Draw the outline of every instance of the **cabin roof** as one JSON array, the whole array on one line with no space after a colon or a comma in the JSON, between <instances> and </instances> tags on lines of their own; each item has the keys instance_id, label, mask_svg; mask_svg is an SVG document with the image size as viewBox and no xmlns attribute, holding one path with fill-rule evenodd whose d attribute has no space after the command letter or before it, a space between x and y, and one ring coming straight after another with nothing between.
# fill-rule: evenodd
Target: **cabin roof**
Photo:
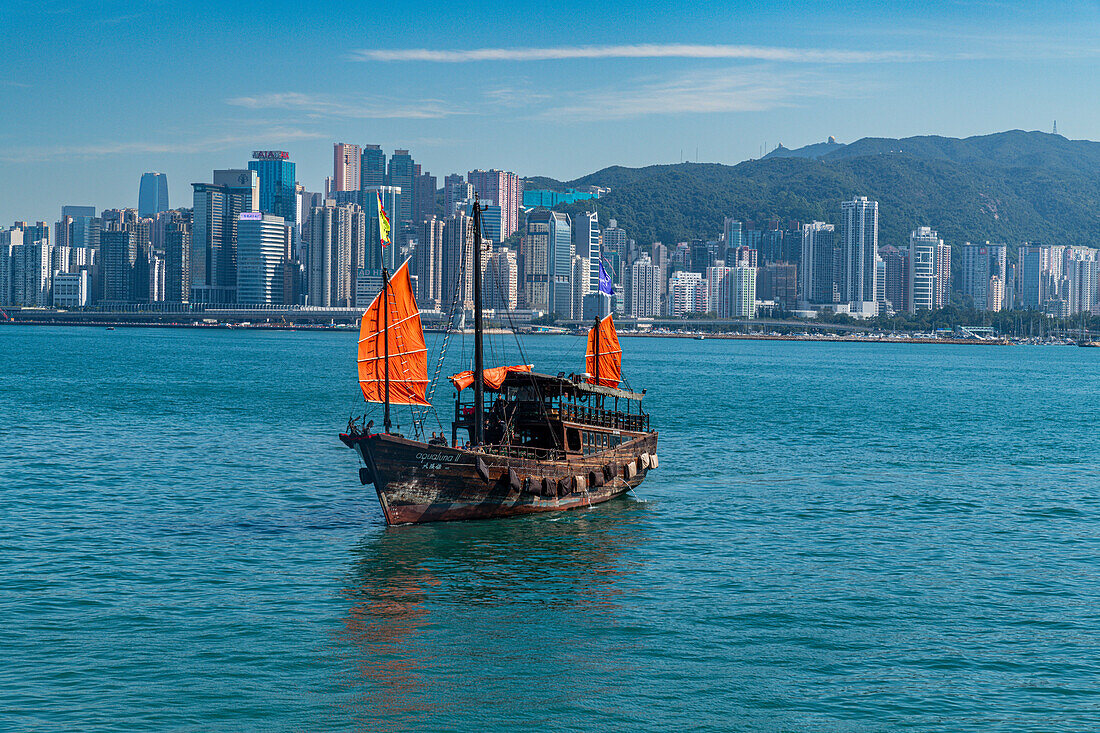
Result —
<instances>
[{"instance_id":1,"label":"cabin roof","mask_svg":"<svg viewBox=\"0 0 1100 733\"><path fill-rule=\"evenodd\" d=\"M581 375L574 374L563 376L548 375L532 372L512 372L507 374L499 390L493 390L486 386L486 391L504 392L508 387L518 387L529 386L533 383L545 394L556 395L561 394L575 396L582 393L603 395L612 397L641 401L645 393L636 393L626 390L598 385L587 384Z\"/></svg>"}]
</instances>

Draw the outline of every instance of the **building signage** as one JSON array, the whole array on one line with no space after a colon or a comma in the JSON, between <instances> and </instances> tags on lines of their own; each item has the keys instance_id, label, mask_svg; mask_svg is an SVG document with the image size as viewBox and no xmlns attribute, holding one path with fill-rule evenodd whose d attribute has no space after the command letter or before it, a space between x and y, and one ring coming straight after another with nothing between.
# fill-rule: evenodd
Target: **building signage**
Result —
<instances>
[{"instance_id":1,"label":"building signage","mask_svg":"<svg viewBox=\"0 0 1100 733\"><path fill-rule=\"evenodd\" d=\"M244 212L239 215L239 221L262 221L263 217L263 212Z\"/></svg>"},{"instance_id":2,"label":"building signage","mask_svg":"<svg viewBox=\"0 0 1100 733\"><path fill-rule=\"evenodd\" d=\"M289 153L285 151L253 151L252 154L253 159L260 160L289 160Z\"/></svg>"}]
</instances>

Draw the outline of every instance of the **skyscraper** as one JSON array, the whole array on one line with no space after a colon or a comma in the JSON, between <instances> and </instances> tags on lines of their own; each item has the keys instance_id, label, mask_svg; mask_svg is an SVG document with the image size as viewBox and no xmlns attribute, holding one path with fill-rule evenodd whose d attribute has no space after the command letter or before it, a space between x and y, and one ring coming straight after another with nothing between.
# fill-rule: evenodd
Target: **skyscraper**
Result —
<instances>
[{"instance_id":1,"label":"skyscraper","mask_svg":"<svg viewBox=\"0 0 1100 733\"><path fill-rule=\"evenodd\" d=\"M366 145L362 147L360 175L360 188L365 189L370 186L377 186L386 185L386 156L379 145Z\"/></svg>"},{"instance_id":2,"label":"skyscraper","mask_svg":"<svg viewBox=\"0 0 1100 733\"><path fill-rule=\"evenodd\" d=\"M420 223L417 242L412 265L417 278L417 303L422 310L437 310L441 308L442 294L443 238L444 223L442 219L433 217Z\"/></svg>"},{"instance_id":3,"label":"skyscraper","mask_svg":"<svg viewBox=\"0 0 1100 733\"><path fill-rule=\"evenodd\" d=\"M866 197L857 197L852 200L841 202L842 220L842 252L841 271L838 278L841 302L849 302L852 313L866 316L877 315L878 237L878 202L870 200Z\"/></svg>"},{"instance_id":4,"label":"skyscraper","mask_svg":"<svg viewBox=\"0 0 1100 733\"><path fill-rule=\"evenodd\" d=\"M234 303L236 298L237 262L237 240L239 217L240 213L257 211L259 203L259 175L253 170L214 170L213 184L193 183L194 197L190 261L192 293L190 302L211 303Z\"/></svg>"},{"instance_id":5,"label":"skyscraper","mask_svg":"<svg viewBox=\"0 0 1100 733\"><path fill-rule=\"evenodd\" d=\"M396 150L388 163L387 185L400 189L397 199L397 205L394 211L390 212L391 220L395 225L413 219L414 180L418 173L417 167L408 150Z\"/></svg>"},{"instance_id":6,"label":"skyscraper","mask_svg":"<svg viewBox=\"0 0 1100 733\"><path fill-rule=\"evenodd\" d=\"M164 243L165 271L165 302L185 303L190 301L191 276L190 271L191 239L191 222L190 211L185 214L180 212L178 216L171 219L165 224Z\"/></svg>"},{"instance_id":7,"label":"skyscraper","mask_svg":"<svg viewBox=\"0 0 1100 733\"><path fill-rule=\"evenodd\" d=\"M457 316L465 310L473 308L473 257L474 239L473 218L460 211L455 215L446 219L444 223L441 280L442 310L448 313L453 306Z\"/></svg>"},{"instance_id":8,"label":"skyscraper","mask_svg":"<svg viewBox=\"0 0 1100 733\"><path fill-rule=\"evenodd\" d=\"M444 206L443 217L449 217L455 213L456 206L474 198L474 188L459 174L452 174L445 177L444 182Z\"/></svg>"},{"instance_id":9,"label":"skyscraper","mask_svg":"<svg viewBox=\"0 0 1100 733\"><path fill-rule=\"evenodd\" d=\"M548 256L549 263L550 303L550 311L567 318L572 311L572 283L574 251L570 217L565 213L550 211L549 249Z\"/></svg>"},{"instance_id":10,"label":"skyscraper","mask_svg":"<svg viewBox=\"0 0 1100 733\"><path fill-rule=\"evenodd\" d=\"M743 244L742 237L742 222L727 216L724 220L723 231L723 237L726 250L735 249ZM729 259L728 254L722 257L727 260L727 265Z\"/></svg>"},{"instance_id":11,"label":"skyscraper","mask_svg":"<svg viewBox=\"0 0 1100 733\"><path fill-rule=\"evenodd\" d=\"M599 268L601 252L601 234L597 212L582 212L576 215L573 224L574 248L577 255L583 257L588 261L590 270L588 275L587 292L596 291L599 286Z\"/></svg>"},{"instance_id":12,"label":"skyscraper","mask_svg":"<svg viewBox=\"0 0 1100 733\"><path fill-rule=\"evenodd\" d=\"M150 218L161 212L167 211L169 207L168 186L166 173L146 172L141 175L139 190L138 213L142 218Z\"/></svg>"},{"instance_id":13,"label":"skyscraper","mask_svg":"<svg viewBox=\"0 0 1100 733\"><path fill-rule=\"evenodd\" d=\"M282 217L262 212L247 212L239 215L237 285L237 303L252 305L268 305L283 304L284 264L287 259L289 247L290 230Z\"/></svg>"},{"instance_id":14,"label":"skyscraper","mask_svg":"<svg viewBox=\"0 0 1100 733\"><path fill-rule=\"evenodd\" d=\"M802 226L802 249L800 261L800 289L802 302L813 304L830 304L839 301L838 281L837 276L840 263L840 254L833 225L816 221Z\"/></svg>"},{"instance_id":15,"label":"skyscraper","mask_svg":"<svg viewBox=\"0 0 1100 733\"><path fill-rule=\"evenodd\" d=\"M608 223L608 227L604 229L601 235L602 243L602 256L605 261L614 282L620 282L623 268L626 262L629 243L626 231L618 227L617 220L611 219Z\"/></svg>"},{"instance_id":16,"label":"skyscraper","mask_svg":"<svg viewBox=\"0 0 1100 733\"><path fill-rule=\"evenodd\" d=\"M880 248L880 257L884 263L885 285L885 298L895 313L902 312L909 312L909 268L908 251L899 249L890 245Z\"/></svg>"},{"instance_id":17,"label":"skyscraper","mask_svg":"<svg viewBox=\"0 0 1100 733\"><path fill-rule=\"evenodd\" d=\"M468 173L468 181L474 188L480 198L494 201L502 209L502 239L507 237L519 229L519 215L522 204L522 179L514 173L497 170L475 170Z\"/></svg>"},{"instance_id":18,"label":"skyscraper","mask_svg":"<svg viewBox=\"0 0 1100 733\"><path fill-rule=\"evenodd\" d=\"M574 254L572 261L572 268L570 280L571 288L571 295L570 310L567 316L563 313L562 315L571 319L581 319L583 312L583 297L592 291L590 287L590 267L587 258Z\"/></svg>"},{"instance_id":19,"label":"skyscraper","mask_svg":"<svg viewBox=\"0 0 1100 733\"><path fill-rule=\"evenodd\" d=\"M360 146L354 144L340 143L334 143L334 166L333 181L334 191L355 191L361 189L360 164L361 153Z\"/></svg>"},{"instance_id":20,"label":"skyscraper","mask_svg":"<svg viewBox=\"0 0 1100 733\"><path fill-rule=\"evenodd\" d=\"M437 215L437 178L429 173L423 173L416 176L414 180L413 213L413 222L418 224Z\"/></svg>"},{"instance_id":21,"label":"skyscraper","mask_svg":"<svg viewBox=\"0 0 1100 733\"><path fill-rule=\"evenodd\" d=\"M976 309L983 310L989 309L989 303L993 301L1001 302L999 298L991 298L990 288L993 277L997 277L1002 288L1006 277L1007 257L1007 247L1002 244L972 244L968 242L963 245L961 252L961 270L959 278L960 289L964 297L970 299Z\"/></svg>"},{"instance_id":22,"label":"skyscraper","mask_svg":"<svg viewBox=\"0 0 1100 733\"><path fill-rule=\"evenodd\" d=\"M523 269L520 295L521 307L533 310L550 311L550 296L549 276L550 268L549 256L550 248L551 210L539 207L527 213L525 233L521 243L520 257Z\"/></svg>"},{"instance_id":23,"label":"skyscraper","mask_svg":"<svg viewBox=\"0 0 1100 733\"><path fill-rule=\"evenodd\" d=\"M755 318L756 288L756 268L752 267L739 266L734 268L730 281L730 290L731 316L735 318Z\"/></svg>"},{"instance_id":24,"label":"skyscraper","mask_svg":"<svg viewBox=\"0 0 1100 733\"><path fill-rule=\"evenodd\" d=\"M259 181L259 196L258 211L282 218L287 225L293 226L297 223L296 165L289 158L287 151L252 151L253 160L248 162L248 169L257 172Z\"/></svg>"},{"instance_id":25,"label":"skyscraper","mask_svg":"<svg viewBox=\"0 0 1100 733\"><path fill-rule=\"evenodd\" d=\"M350 307L355 305L356 279L366 259L368 218L360 206L354 203L337 204L329 198L323 205L312 209L307 223L309 251L308 266L308 301L310 305L329 307Z\"/></svg>"},{"instance_id":26,"label":"skyscraper","mask_svg":"<svg viewBox=\"0 0 1100 733\"><path fill-rule=\"evenodd\" d=\"M1018 248L1018 264L1015 275L1016 295L1014 307L1037 310L1055 294L1052 270L1052 248L1048 246L1026 243Z\"/></svg>"},{"instance_id":27,"label":"skyscraper","mask_svg":"<svg viewBox=\"0 0 1100 733\"><path fill-rule=\"evenodd\" d=\"M485 274L483 281L483 290L487 307L499 310L516 310L518 303L518 266L516 253L508 248L503 247L490 254L487 259Z\"/></svg>"},{"instance_id":28,"label":"skyscraper","mask_svg":"<svg viewBox=\"0 0 1100 733\"><path fill-rule=\"evenodd\" d=\"M121 229L114 229L102 232L100 251L103 280L103 300L112 303L130 303L136 300L134 289L135 273L139 255L138 234L131 225Z\"/></svg>"},{"instance_id":29,"label":"skyscraper","mask_svg":"<svg viewBox=\"0 0 1100 733\"><path fill-rule=\"evenodd\" d=\"M626 279L626 302L627 314L635 318L655 317L660 315L660 267L654 264L649 255L643 254L629 268L630 275Z\"/></svg>"},{"instance_id":30,"label":"skyscraper","mask_svg":"<svg viewBox=\"0 0 1100 733\"><path fill-rule=\"evenodd\" d=\"M920 310L932 310L946 306L947 288L947 281L949 277L949 249L939 237L937 232L929 227L920 227L911 232L908 255L909 275L908 302L909 312L914 313Z\"/></svg>"}]
</instances>

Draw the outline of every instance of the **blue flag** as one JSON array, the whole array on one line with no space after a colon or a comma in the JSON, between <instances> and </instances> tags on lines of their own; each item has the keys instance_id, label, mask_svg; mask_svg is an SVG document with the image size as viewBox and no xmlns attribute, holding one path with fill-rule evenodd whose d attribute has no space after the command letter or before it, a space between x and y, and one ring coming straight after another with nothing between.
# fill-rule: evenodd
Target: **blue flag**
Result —
<instances>
[{"instance_id":1,"label":"blue flag","mask_svg":"<svg viewBox=\"0 0 1100 733\"><path fill-rule=\"evenodd\" d=\"M599 262L599 292L614 296L614 291L612 285L611 278L604 266L603 260Z\"/></svg>"}]
</instances>

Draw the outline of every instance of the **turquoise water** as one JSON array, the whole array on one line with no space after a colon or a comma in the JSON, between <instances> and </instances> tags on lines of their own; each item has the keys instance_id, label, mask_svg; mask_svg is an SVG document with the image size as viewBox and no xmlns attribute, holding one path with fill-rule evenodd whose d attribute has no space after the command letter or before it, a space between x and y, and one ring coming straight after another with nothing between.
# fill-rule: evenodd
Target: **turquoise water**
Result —
<instances>
[{"instance_id":1,"label":"turquoise water","mask_svg":"<svg viewBox=\"0 0 1100 733\"><path fill-rule=\"evenodd\" d=\"M0 728L20 730L532 730L955 731L1100 730L1100 435L1094 418L1100 401L1100 349L624 339L625 370L646 399L659 431L661 466L633 497L581 512L502 521L385 528L372 489L358 485L355 456L335 439L353 410L359 410L351 333L10 327L0 328ZM527 357L545 371L579 369L583 346L571 336L524 340ZM444 417L451 391L439 390Z\"/></svg>"}]
</instances>

